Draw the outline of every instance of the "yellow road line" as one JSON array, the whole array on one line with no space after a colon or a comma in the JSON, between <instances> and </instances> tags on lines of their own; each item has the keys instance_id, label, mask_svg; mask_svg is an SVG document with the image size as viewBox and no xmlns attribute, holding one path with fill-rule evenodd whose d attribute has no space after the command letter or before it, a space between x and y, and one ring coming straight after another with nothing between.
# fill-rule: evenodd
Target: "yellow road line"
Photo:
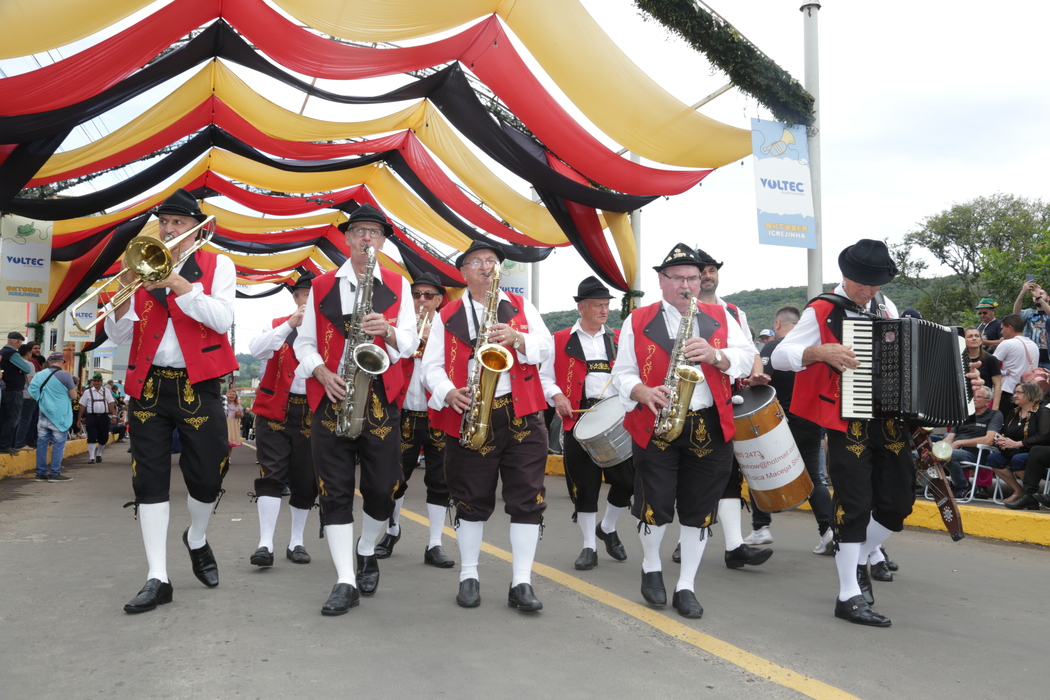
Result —
<instances>
[{"instance_id":1,"label":"yellow road line","mask_svg":"<svg viewBox=\"0 0 1050 700\"><path fill-rule=\"evenodd\" d=\"M755 675L796 691L809 697L824 700L839 700L856 697L840 689L791 670L711 636L698 631L650 608L626 599L573 576L546 565L535 563L533 569L537 574L584 595L595 601L616 609L668 635L736 665ZM482 551L508 562L513 562L511 553L483 542ZM402 508L400 516L429 527L429 519ZM443 533L453 538L457 537L454 530L446 526Z\"/></svg>"}]
</instances>

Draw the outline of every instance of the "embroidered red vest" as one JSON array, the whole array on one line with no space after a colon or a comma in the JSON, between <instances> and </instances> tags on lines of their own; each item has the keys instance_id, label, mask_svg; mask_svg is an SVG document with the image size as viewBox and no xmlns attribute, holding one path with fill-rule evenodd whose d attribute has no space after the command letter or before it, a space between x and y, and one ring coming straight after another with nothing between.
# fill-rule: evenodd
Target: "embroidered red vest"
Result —
<instances>
[{"instance_id":1,"label":"embroidered red vest","mask_svg":"<svg viewBox=\"0 0 1050 700\"><path fill-rule=\"evenodd\" d=\"M663 383L670 361L670 353L647 336L643 331L660 313L661 301L631 312L632 322L635 333L635 355L642 383L648 386L657 386ZM731 399L731 383L729 377L710 364L699 363L707 384L711 391L724 437L727 442L735 436L735 427ZM647 406L640 404L627 413L624 424L636 444L643 448L647 447L655 426L655 417ZM726 315L723 307L717 304L698 303L698 309L714 321L716 328L706 339L715 348L726 348L728 336Z\"/></svg>"},{"instance_id":2,"label":"embroidered red vest","mask_svg":"<svg viewBox=\"0 0 1050 700\"><path fill-rule=\"evenodd\" d=\"M547 405L536 365L529 364L523 365L516 360L510 372L515 416L520 418L545 409ZM457 387L466 387L468 380L468 363L473 355L473 346L447 331L447 325L452 316L463 307L463 298L454 301L440 311L442 321L446 326L444 338L445 344L445 366L450 380ZM447 406L439 411L429 409L430 423L433 428L441 430L456 438L461 436L462 415ZM523 297L514 293L504 292L519 312L504 322L522 333L527 333L529 329L525 314Z\"/></svg>"},{"instance_id":3,"label":"embroidered red vest","mask_svg":"<svg viewBox=\"0 0 1050 700\"><path fill-rule=\"evenodd\" d=\"M295 372L299 364L291 344L286 340L268 361L264 375L260 382L252 410L256 414L282 423L286 420L288 399ZM286 322L291 315L273 320L272 327L276 328Z\"/></svg>"},{"instance_id":4,"label":"embroidered red vest","mask_svg":"<svg viewBox=\"0 0 1050 700\"><path fill-rule=\"evenodd\" d=\"M557 332L553 334L555 351L555 381L575 410L579 410L584 393L584 386L587 373L587 361L578 357L574 357L567 352L567 345L573 334L571 327ZM574 414L569 419L563 419L562 425L564 430L571 430L577 421L580 414ZM603 398L607 398L616 395L610 386ZM617 328L614 332L615 343L618 343L620 332ZM611 359L610 366L615 365L615 359Z\"/></svg>"},{"instance_id":5,"label":"embroidered red vest","mask_svg":"<svg viewBox=\"0 0 1050 700\"><path fill-rule=\"evenodd\" d=\"M825 363L820 362L807 366L796 374L791 403L791 412L820 425L825 428L845 432L849 423L841 418L841 375ZM817 300L809 305L815 312L820 332L820 344L841 342L830 327L829 316L837 307L829 301Z\"/></svg>"},{"instance_id":6,"label":"embroidered red vest","mask_svg":"<svg viewBox=\"0 0 1050 700\"><path fill-rule=\"evenodd\" d=\"M324 314L319 312L318 306L337 283L336 269L313 280L312 286L316 324L316 334L318 350L329 370L336 373L340 371L340 363L346 342L345 331L337 328ZM382 385L388 402L395 404L399 411L403 403L407 386L404 380L405 374L400 365L403 359L391 365L382 376ZM380 312L391 325L397 325L402 298L400 294L404 277L385 268L380 268L382 283L397 295L395 301ZM325 391L320 382L311 376L306 381L308 402L312 410L317 410ZM372 341L385 351L386 343L382 338L377 337ZM378 388L374 381L373 388Z\"/></svg>"},{"instance_id":7,"label":"embroidered red vest","mask_svg":"<svg viewBox=\"0 0 1050 700\"><path fill-rule=\"evenodd\" d=\"M191 384L224 376L238 369L239 365L226 333L219 333L186 315L174 300L174 295L167 295L167 307L144 289L139 289L134 296L133 301L139 320L134 326L125 390L130 397L140 400L145 381L170 318L175 329ZM183 276L192 282L200 282L206 295L211 293L218 254L197 250L183 268ZM187 276L187 267L192 264L199 268L200 276L194 280Z\"/></svg>"}]
</instances>

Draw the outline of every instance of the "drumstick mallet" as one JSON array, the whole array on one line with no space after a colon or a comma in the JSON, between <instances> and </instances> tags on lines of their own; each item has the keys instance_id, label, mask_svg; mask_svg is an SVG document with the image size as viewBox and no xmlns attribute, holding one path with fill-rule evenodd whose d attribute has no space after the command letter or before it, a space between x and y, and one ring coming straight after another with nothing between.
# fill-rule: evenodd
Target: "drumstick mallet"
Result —
<instances>
[{"instance_id":1,"label":"drumstick mallet","mask_svg":"<svg viewBox=\"0 0 1050 700\"><path fill-rule=\"evenodd\" d=\"M603 387L600 393L598 398L595 400L600 400L611 383L612 379L611 373L609 378ZM572 413L578 413L590 412L596 409L590 408L592 409L573 409Z\"/></svg>"}]
</instances>

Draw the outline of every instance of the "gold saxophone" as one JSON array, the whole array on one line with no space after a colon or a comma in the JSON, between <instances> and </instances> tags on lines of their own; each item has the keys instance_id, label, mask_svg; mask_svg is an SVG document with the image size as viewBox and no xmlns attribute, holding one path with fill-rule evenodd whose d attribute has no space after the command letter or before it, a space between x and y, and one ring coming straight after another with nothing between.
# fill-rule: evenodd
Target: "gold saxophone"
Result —
<instances>
[{"instance_id":1,"label":"gold saxophone","mask_svg":"<svg viewBox=\"0 0 1050 700\"><path fill-rule=\"evenodd\" d=\"M474 362L467 386L470 397L470 404L462 416L460 444L466 449L479 450L488 438L494 394L500 375L514 366L514 355L501 345L486 342L490 329L497 321L501 269L498 264L491 273L489 289L486 293L486 312L482 327L478 329L475 343Z\"/></svg>"},{"instance_id":2,"label":"gold saxophone","mask_svg":"<svg viewBox=\"0 0 1050 700\"><path fill-rule=\"evenodd\" d=\"M696 384L704 381L704 375L692 362L686 359L684 346L687 340L693 336L693 327L697 309L696 301L688 291L682 294L689 300L688 310L683 316L671 354L668 370L663 385L671 389L670 403L659 411L653 435L667 442L672 442L679 437L683 429L694 389Z\"/></svg>"},{"instance_id":3,"label":"gold saxophone","mask_svg":"<svg viewBox=\"0 0 1050 700\"><path fill-rule=\"evenodd\" d=\"M363 332L361 328L364 316L372 313L372 300L376 255L373 247L367 245L364 249L368 257L365 272L358 280L354 309L349 323L341 373L346 392L343 399L336 407L338 414L335 435L352 439L359 437L363 429L368 398L373 378L385 372L391 366L387 352L372 342L375 336Z\"/></svg>"}]
</instances>

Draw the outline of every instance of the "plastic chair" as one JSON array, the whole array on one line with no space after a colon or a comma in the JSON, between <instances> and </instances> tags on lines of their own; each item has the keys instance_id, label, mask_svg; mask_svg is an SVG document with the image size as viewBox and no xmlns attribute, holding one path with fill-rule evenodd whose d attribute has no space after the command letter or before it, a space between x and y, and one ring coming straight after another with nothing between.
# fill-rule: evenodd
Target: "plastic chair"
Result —
<instances>
[{"instance_id":1,"label":"plastic chair","mask_svg":"<svg viewBox=\"0 0 1050 700\"><path fill-rule=\"evenodd\" d=\"M960 463L964 468L968 470L972 469L971 480L971 490L969 496L958 501L964 503L976 498L975 494L977 486L978 476L982 468L992 473L992 479L994 487L991 500L998 504L1003 503L1002 480L995 476L994 471L991 467L986 464L987 456L991 454L994 448L989 445L978 445L978 455L976 461L972 462L966 461ZM989 500L987 499L979 498L978 500Z\"/></svg>"}]
</instances>

